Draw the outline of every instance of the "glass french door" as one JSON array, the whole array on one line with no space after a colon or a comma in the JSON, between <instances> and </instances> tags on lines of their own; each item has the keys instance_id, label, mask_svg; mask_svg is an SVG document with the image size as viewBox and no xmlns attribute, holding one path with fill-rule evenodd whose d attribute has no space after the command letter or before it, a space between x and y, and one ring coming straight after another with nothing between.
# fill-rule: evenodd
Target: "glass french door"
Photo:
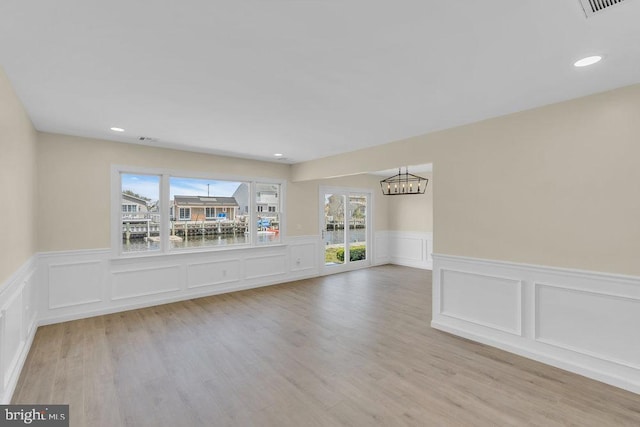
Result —
<instances>
[{"instance_id":1,"label":"glass french door","mask_svg":"<svg viewBox=\"0 0 640 427\"><path fill-rule=\"evenodd\" d=\"M323 254L323 262L325 272L333 272L368 266L371 258L369 241L370 229L369 221L370 217L370 192L332 188L322 188L320 192L320 204L321 208L320 219L320 226L324 249Z\"/></svg>"}]
</instances>

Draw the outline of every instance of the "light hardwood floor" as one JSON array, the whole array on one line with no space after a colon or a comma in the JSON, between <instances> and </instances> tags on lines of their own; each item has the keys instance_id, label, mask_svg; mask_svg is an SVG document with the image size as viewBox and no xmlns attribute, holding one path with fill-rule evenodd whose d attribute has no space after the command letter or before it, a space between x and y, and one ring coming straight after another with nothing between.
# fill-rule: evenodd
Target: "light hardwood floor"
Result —
<instances>
[{"instance_id":1,"label":"light hardwood floor","mask_svg":"<svg viewBox=\"0 0 640 427\"><path fill-rule=\"evenodd\" d=\"M12 403L70 403L71 426L330 426L413 425L516 426L521 425L640 426L640 396L486 346L431 329L431 272L390 265L369 269L48 326L39 328Z\"/></svg>"}]
</instances>

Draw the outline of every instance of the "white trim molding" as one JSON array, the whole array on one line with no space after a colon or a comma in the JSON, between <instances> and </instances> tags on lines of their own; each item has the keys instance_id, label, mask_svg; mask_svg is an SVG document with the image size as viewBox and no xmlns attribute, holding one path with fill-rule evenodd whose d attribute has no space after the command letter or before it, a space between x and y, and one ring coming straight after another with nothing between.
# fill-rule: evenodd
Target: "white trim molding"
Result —
<instances>
[{"instance_id":1,"label":"white trim molding","mask_svg":"<svg viewBox=\"0 0 640 427\"><path fill-rule=\"evenodd\" d=\"M441 287L438 314L476 324L522 337L522 297L523 281L517 279L442 268L440 272L440 283L446 283L447 287ZM489 299L489 304L481 303L484 298Z\"/></svg>"},{"instance_id":2,"label":"white trim molding","mask_svg":"<svg viewBox=\"0 0 640 427\"><path fill-rule=\"evenodd\" d=\"M320 185L318 193L318 218L319 222L318 225L321 236L322 252L318 253L319 261L321 265L321 274L326 275L349 271L369 267L376 262L374 260L376 255L370 256L376 253L377 240L375 240L372 230L372 226L374 223L374 211L373 207L374 199L372 189L362 188L326 186ZM353 261L349 261L349 256L350 244L343 244L345 262L341 264L325 264L325 245L324 241L326 216L325 209L326 200L325 199L327 195L336 195L345 197L346 206L352 205L349 201L351 196L366 196L365 217L365 230L366 256L364 260ZM353 242L350 227L345 227L345 224L351 224L352 209L345 209L344 210L344 233L345 242Z\"/></svg>"},{"instance_id":3,"label":"white trim molding","mask_svg":"<svg viewBox=\"0 0 640 427\"><path fill-rule=\"evenodd\" d=\"M640 342L636 328L640 323L640 278L620 275L446 255L434 254L433 287L433 312L432 327L508 351L640 394Z\"/></svg>"},{"instance_id":4,"label":"white trim molding","mask_svg":"<svg viewBox=\"0 0 640 427\"><path fill-rule=\"evenodd\" d=\"M232 181L248 185L248 195L249 229L250 241L242 246L249 247L275 246L285 243L287 234L286 229L286 203L287 181L282 179L222 174L212 174L208 172L198 172L159 168L149 168L136 166L118 165L111 165L110 182L111 190L110 194L111 206L110 210L111 228L110 232L111 240L111 251L114 258L131 258L152 255L166 255L181 252L209 252L213 247L201 248L191 248L187 250L174 250L170 249L169 233L160 233L160 242L157 250L134 253L122 252L123 238L122 199L122 175L148 175L158 177L159 206L170 206L170 178L205 180ZM258 212L255 207L257 190L259 184L272 184L281 186L278 196L279 238L277 242L259 242L257 238L257 228ZM170 230L170 219L167 211L157 213L160 217L159 228L163 230ZM214 250L230 250L235 249L234 245L221 245ZM191 208L184 208L189 210L189 216L181 219L191 219Z\"/></svg>"},{"instance_id":5,"label":"white trim molding","mask_svg":"<svg viewBox=\"0 0 640 427\"><path fill-rule=\"evenodd\" d=\"M374 233L374 256L372 262L373 265L382 265L390 263L389 250L389 231L378 231Z\"/></svg>"}]
</instances>

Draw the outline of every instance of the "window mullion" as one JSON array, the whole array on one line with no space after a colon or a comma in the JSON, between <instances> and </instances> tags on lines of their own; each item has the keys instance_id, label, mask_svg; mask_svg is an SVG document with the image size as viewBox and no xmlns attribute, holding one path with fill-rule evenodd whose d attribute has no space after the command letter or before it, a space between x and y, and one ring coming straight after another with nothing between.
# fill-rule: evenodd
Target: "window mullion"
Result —
<instances>
[{"instance_id":1,"label":"window mullion","mask_svg":"<svg viewBox=\"0 0 640 427\"><path fill-rule=\"evenodd\" d=\"M254 246L257 242L257 226L258 216L256 198L256 182L251 180L250 185L249 210L250 213L249 224L248 224L250 232L250 245Z\"/></svg>"},{"instance_id":2,"label":"window mullion","mask_svg":"<svg viewBox=\"0 0 640 427\"><path fill-rule=\"evenodd\" d=\"M159 211L160 215L160 248L163 253L169 251L169 231L170 227L169 214L170 197L169 193L170 189L169 182L169 175L165 174L161 174L160 191L160 207Z\"/></svg>"}]
</instances>

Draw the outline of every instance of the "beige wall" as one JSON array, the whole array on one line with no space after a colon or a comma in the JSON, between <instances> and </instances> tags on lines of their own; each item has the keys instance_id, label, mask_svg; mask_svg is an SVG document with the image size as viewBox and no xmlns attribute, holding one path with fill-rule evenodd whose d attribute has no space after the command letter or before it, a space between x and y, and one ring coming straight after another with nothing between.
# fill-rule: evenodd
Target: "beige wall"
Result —
<instances>
[{"instance_id":1,"label":"beige wall","mask_svg":"<svg viewBox=\"0 0 640 427\"><path fill-rule=\"evenodd\" d=\"M36 212L35 196L36 188L36 132L11 86L4 71L0 68L0 192L2 199L2 207L0 211L0 239L3 249L0 258L0 284L4 283L16 270L36 252L35 236Z\"/></svg>"},{"instance_id":2,"label":"beige wall","mask_svg":"<svg viewBox=\"0 0 640 427\"><path fill-rule=\"evenodd\" d=\"M289 177L289 165L232 158L174 150L61 135L41 133L39 137L38 150L39 185L38 200L46 215L42 215L38 223L39 251L52 251L103 248L110 247L110 187L111 165L121 165L154 168L162 168L193 172L285 179ZM82 218L82 231L78 230L78 218Z\"/></svg>"},{"instance_id":3,"label":"beige wall","mask_svg":"<svg viewBox=\"0 0 640 427\"><path fill-rule=\"evenodd\" d=\"M289 178L290 169L289 165L231 158L61 135L40 133L38 148L38 165L40 173L38 197L41 206L47 208L38 223L39 251L51 251L105 248L110 247L110 176L112 164L218 174L285 179ZM374 229L388 229L385 200L380 200L375 190L379 190L376 177L362 176L287 184L287 232L292 236L319 234L318 185L332 185L374 189L374 219ZM77 218L82 218L82 228L79 232Z\"/></svg>"},{"instance_id":4,"label":"beige wall","mask_svg":"<svg viewBox=\"0 0 640 427\"><path fill-rule=\"evenodd\" d=\"M40 134L37 151L38 191L34 191L34 130L2 74L0 115L2 146L2 187L5 200L22 204L31 212L42 211L37 221L38 251L102 248L109 246L110 165L114 164L293 179L288 186L288 229L290 235L318 234L318 185L368 186L374 190L375 230L428 231L428 219L424 218L423 229L413 229L408 218L388 214L399 211L399 205L420 203L409 198L394 202L380 196L376 178L361 175L329 180L325 177L358 174L410 164L434 163L433 195L435 252L536 264L640 275L640 200L638 196L640 145L640 84L621 89L330 158L289 166L58 135ZM0 278L12 274L34 251L33 218L25 218L18 226L0 230L2 239L13 247L0 262ZM69 215L94 218L91 224L78 233ZM3 223L16 221L8 210L2 213ZM408 205L402 211L411 212L417 207ZM36 210L33 194L40 200Z\"/></svg>"},{"instance_id":5,"label":"beige wall","mask_svg":"<svg viewBox=\"0 0 640 427\"><path fill-rule=\"evenodd\" d=\"M287 201L289 235L318 235L320 227L319 218L319 186L326 186L363 189L372 190L372 209L373 231L387 230L389 225L388 208L388 201L381 194L379 183L379 177L364 174L345 177L321 180L315 180L288 184Z\"/></svg>"},{"instance_id":6,"label":"beige wall","mask_svg":"<svg viewBox=\"0 0 640 427\"><path fill-rule=\"evenodd\" d=\"M587 97L351 153L292 166L292 180L299 181L359 172L387 169L407 164L434 163L434 251L439 253L635 275L640 275L640 168L638 164L640 153L640 84Z\"/></svg>"}]
</instances>

